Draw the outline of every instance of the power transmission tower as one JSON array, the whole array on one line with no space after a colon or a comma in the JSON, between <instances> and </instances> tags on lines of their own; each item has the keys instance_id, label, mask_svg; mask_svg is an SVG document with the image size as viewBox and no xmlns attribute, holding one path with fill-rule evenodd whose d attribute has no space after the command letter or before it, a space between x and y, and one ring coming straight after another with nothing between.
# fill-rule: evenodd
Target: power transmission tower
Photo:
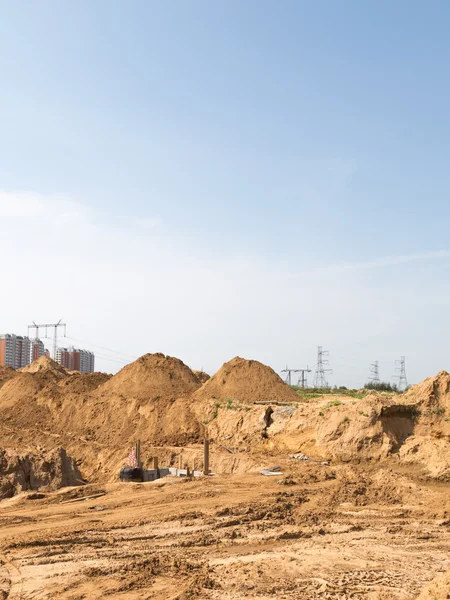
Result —
<instances>
[{"instance_id":1,"label":"power transmission tower","mask_svg":"<svg viewBox=\"0 0 450 600\"><path fill-rule=\"evenodd\" d=\"M296 373L300 371L299 369L289 369L287 365L285 369L280 372L284 373L288 373L287 374L285 381L289 385L291 385L291 375L292 373Z\"/></svg>"},{"instance_id":2,"label":"power transmission tower","mask_svg":"<svg viewBox=\"0 0 450 600\"><path fill-rule=\"evenodd\" d=\"M378 384L380 383L379 370L379 361L373 361L375 362L371 365L369 381L374 382L372 383Z\"/></svg>"},{"instance_id":3,"label":"power transmission tower","mask_svg":"<svg viewBox=\"0 0 450 600\"><path fill-rule=\"evenodd\" d=\"M399 372L399 375L394 375L394 379L395 378L399 379L398 387L399 391L405 391L408 385L407 382L405 363L405 356L402 356L400 360L395 360L395 364L400 366L396 366L396 372Z\"/></svg>"},{"instance_id":4,"label":"power transmission tower","mask_svg":"<svg viewBox=\"0 0 450 600\"><path fill-rule=\"evenodd\" d=\"M326 372L332 373L332 369L324 367L329 364L329 360L324 360L324 356L329 356L329 351L323 351L322 346L318 346L317 363L315 374L314 383L315 388L328 388L328 383L326 379Z\"/></svg>"},{"instance_id":5,"label":"power transmission tower","mask_svg":"<svg viewBox=\"0 0 450 600\"><path fill-rule=\"evenodd\" d=\"M45 338L48 338L48 328L54 328L53 347L53 359L56 360L57 349L58 327L64 327L64 337L66 337L66 324L61 322L61 319L58 323L54 324L37 324L33 321L32 325L28 325L28 338L29 336L30 329L35 329L35 337L39 339L39 329L45 329Z\"/></svg>"},{"instance_id":6,"label":"power transmission tower","mask_svg":"<svg viewBox=\"0 0 450 600\"><path fill-rule=\"evenodd\" d=\"M301 369L297 370L302 374L299 377L297 384L303 388L309 387L307 385L307 373L311 373L311 368L310 370L308 365L306 369Z\"/></svg>"}]
</instances>

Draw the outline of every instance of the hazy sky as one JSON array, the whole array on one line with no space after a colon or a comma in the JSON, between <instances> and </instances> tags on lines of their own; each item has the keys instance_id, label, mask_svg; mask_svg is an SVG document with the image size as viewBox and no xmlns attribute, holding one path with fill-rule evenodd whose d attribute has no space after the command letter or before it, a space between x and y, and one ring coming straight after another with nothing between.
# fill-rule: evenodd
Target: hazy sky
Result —
<instances>
[{"instance_id":1,"label":"hazy sky","mask_svg":"<svg viewBox=\"0 0 450 600\"><path fill-rule=\"evenodd\" d=\"M379 359L382 379L390 380L395 360L406 354L408 378L412 383L450 366L450 200L450 76L450 3L446 1L359 1L173 0L39 0L0 0L0 186L1 262L0 331L24 334L30 321L52 322L63 318L75 343L98 351L97 368L115 372L127 359L158 350L211 372L235 355L261 360L274 368L314 366L318 344L330 351L331 384L359 386L367 380L370 362Z\"/></svg>"}]
</instances>

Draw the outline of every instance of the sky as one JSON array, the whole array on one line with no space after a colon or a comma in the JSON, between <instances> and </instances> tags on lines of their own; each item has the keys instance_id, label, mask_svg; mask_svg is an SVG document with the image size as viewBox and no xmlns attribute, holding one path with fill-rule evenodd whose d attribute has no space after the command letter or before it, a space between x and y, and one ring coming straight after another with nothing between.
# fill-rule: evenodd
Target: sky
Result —
<instances>
[{"instance_id":1,"label":"sky","mask_svg":"<svg viewBox=\"0 0 450 600\"><path fill-rule=\"evenodd\" d=\"M381 380L392 381L396 360L405 355L408 381L414 383L450 367L450 201L450 80L447 74L450 56L450 4L446 1L361 1L175 0L17 0L0 0L0 286L0 331L25 335L30 322L67 322L67 339L62 342L96 351L96 369L113 372L143 353L160 351L211 373L236 355L261 361L279 372L285 367L314 369L318 345L329 351L329 384L361 387L369 377L370 363L379 360Z\"/></svg>"}]
</instances>

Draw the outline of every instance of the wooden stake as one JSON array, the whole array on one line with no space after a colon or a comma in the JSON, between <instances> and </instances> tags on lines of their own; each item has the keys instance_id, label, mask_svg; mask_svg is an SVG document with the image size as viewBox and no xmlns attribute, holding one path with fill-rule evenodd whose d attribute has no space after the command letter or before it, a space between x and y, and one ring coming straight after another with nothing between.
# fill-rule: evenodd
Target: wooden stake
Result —
<instances>
[{"instance_id":1,"label":"wooden stake","mask_svg":"<svg viewBox=\"0 0 450 600\"><path fill-rule=\"evenodd\" d=\"M209 439L205 437L204 444L204 464L203 475L208 476L210 472L209 467Z\"/></svg>"},{"instance_id":2,"label":"wooden stake","mask_svg":"<svg viewBox=\"0 0 450 600\"><path fill-rule=\"evenodd\" d=\"M141 468L141 453L140 440L138 440L136 444L136 456L138 468Z\"/></svg>"}]
</instances>

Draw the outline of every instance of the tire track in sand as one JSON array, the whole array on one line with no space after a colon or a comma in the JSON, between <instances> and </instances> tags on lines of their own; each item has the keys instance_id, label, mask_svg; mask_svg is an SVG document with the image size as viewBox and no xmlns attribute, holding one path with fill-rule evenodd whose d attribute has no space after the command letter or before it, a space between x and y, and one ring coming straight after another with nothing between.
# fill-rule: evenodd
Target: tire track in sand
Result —
<instances>
[{"instance_id":1,"label":"tire track in sand","mask_svg":"<svg viewBox=\"0 0 450 600\"><path fill-rule=\"evenodd\" d=\"M6 597L7 600L22 600L23 581L21 573L20 568L16 565L3 554L0 554L0 561L8 573L8 577L10 581L10 585L9 590Z\"/></svg>"}]
</instances>

